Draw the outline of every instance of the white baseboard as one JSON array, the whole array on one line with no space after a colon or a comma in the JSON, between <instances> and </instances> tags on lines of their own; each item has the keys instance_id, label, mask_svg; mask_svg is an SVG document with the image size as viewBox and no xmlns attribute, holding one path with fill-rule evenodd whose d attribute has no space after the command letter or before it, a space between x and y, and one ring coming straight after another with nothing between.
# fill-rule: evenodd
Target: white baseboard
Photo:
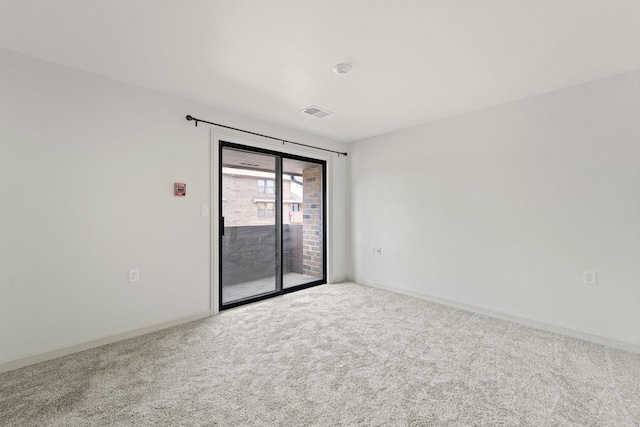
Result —
<instances>
[{"instance_id":1,"label":"white baseboard","mask_svg":"<svg viewBox=\"0 0 640 427\"><path fill-rule=\"evenodd\" d=\"M500 319L517 323L534 328L551 332L571 337L614 348L640 354L640 343L632 342L610 337L598 335L587 332L564 327L523 317L518 315L497 311L489 308L462 303L444 298L437 297L392 286L390 286L356 277L353 281L357 283L393 292L461 309L467 311L473 312Z\"/></svg>"},{"instance_id":2,"label":"white baseboard","mask_svg":"<svg viewBox=\"0 0 640 427\"><path fill-rule=\"evenodd\" d=\"M211 316L211 312L208 308L207 310L202 311L172 319L162 322L148 325L138 328L117 333L103 336L82 341L72 344L58 347L2 361L0 361L0 373L6 372L49 360L94 348L119 341L143 335L160 330L201 319Z\"/></svg>"}]
</instances>

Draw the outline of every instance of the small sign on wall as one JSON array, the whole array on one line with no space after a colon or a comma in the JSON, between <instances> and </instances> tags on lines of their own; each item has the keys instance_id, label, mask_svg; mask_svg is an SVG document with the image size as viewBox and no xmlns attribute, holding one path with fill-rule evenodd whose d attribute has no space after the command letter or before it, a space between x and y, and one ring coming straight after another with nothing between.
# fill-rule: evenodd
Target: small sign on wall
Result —
<instances>
[{"instance_id":1,"label":"small sign on wall","mask_svg":"<svg viewBox=\"0 0 640 427\"><path fill-rule=\"evenodd\" d=\"M186 183L175 183L174 186L174 192L175 196L185 196L186 194Z\"/></svg>"}]
</instances>

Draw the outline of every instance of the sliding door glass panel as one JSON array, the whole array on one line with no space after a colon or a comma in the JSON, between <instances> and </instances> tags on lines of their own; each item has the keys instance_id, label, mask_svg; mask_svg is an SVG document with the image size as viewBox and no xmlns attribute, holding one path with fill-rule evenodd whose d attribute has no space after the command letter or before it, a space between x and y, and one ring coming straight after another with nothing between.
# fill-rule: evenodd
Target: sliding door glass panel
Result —
<instances>
[{"instance_id":1,"label":"sliding door glass panel","mask_svg":"<svg viewBox=\"0 0 640 427\"><path fill-rule=\"evenodd\" d=\"M324 265L324 248L323 203L324 196L323 185L323 164L291 159L283 158L282 163L282 202L283 268L283 288L289 288L321 280L325 278Z\"/></svg>"},{"instance_id":2,"label":"sliding door glass panel","mask_svg":"<svg viewBox=\"0 0 640 427\"><path fill-rule=\"evenodd\" d=\"M279 212L278 208L278 158L274 156L231 148L222 148L221 188L221 224L224 228L221 247L221 286L223 306L227 304L279 292L280 255L280 234L278 224Z\"/></svg>"}]
</instances>

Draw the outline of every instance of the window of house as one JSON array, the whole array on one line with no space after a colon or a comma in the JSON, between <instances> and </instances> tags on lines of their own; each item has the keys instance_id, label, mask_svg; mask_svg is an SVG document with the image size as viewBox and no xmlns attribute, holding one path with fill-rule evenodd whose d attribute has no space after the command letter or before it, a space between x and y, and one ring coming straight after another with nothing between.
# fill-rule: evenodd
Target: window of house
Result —
<instances>
[{"instance_id":1,"label":"window of house","mask_svg":"<svg viewBox=\"0 0 640 427\"><path fill-rule=\"evenodd\" d=\"M259 179L258 182L258 193L262 194L266 193L267 194L275 194L275 182L272 180L267 180Z\"/></svg>"},{"instance_id":2,"label":"window of house","mask_svg":"<svg viewBox=\"0 0 640 427\"><path fill-rule=\"evenodd\" d=\"M266 214L267 218L273 218L275 215L275 205L272 203L267 203L267 205Z\"/></svg>"},{"instance_id":3,"label":"window of house","mask_svg":"<svg viewBox=\"0 0 640 427\"><path fill-rule=\"evenodd\" d=\"M292 204L291 207L291 211L295 212L299 212L300 210L300 204Z\"/></svg>"},{"instance_id":4,"label":"window of house","mask_svg":"<svg viewBox=\"0 0 640 427\"><path fill-rule=\"evenodd\" d=\"M265 203L258 203L257 206L257 216L261 218L267 217L266 216L266 212Z\"/></svg>"}]
</instances>

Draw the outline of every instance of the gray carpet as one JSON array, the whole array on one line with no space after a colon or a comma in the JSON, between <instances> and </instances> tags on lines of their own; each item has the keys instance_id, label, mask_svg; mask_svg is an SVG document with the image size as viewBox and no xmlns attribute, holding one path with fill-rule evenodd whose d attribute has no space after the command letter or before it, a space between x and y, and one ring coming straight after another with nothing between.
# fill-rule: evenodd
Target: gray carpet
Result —
<instances>
[{"instance_id":1,"label":"gray carpet","mask_svg":"<svg viewBox=\"0 0 640 427\"><path fill-rule=\"evenodd\" d=\"M638 425L640 421L640 356L372 288L351 284L321 286L227 311L218 316L0 375L0 426L105 426L152 426L363 425Z\"/></svg>"}]
</instances>

